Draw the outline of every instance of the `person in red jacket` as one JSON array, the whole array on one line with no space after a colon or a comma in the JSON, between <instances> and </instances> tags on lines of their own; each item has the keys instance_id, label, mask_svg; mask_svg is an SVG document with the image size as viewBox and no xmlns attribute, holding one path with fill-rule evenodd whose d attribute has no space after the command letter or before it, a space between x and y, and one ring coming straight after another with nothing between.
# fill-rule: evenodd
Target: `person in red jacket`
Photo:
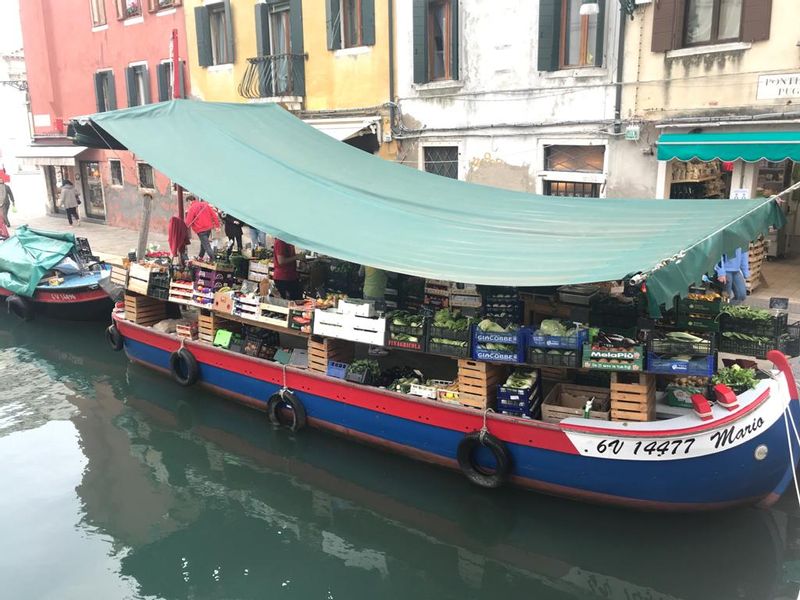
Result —
<instances>
[{"instance_id":1,"label":"person in red jacket","mask_svg":"<svg viewBox=\"0 0 800 600\"><path fill-rule=\"evenodd\" d=\"M186 213L185 221L186 225L194 231L198 236L201 246L198 257L201 261L206 252L212 261L214 257L214 252L211 246L209 239L212 229L220 229L220 222L216 210L206 202L193 196L188 196L189 207Z\"/></svg>"}]
</instances>

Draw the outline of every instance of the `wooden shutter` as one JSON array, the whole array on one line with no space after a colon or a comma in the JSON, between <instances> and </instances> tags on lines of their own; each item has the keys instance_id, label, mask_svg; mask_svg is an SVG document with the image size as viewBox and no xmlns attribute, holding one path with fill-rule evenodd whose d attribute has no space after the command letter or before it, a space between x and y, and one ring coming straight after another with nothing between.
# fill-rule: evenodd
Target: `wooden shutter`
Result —
<instances>
[{"instance_id":1,"label":"wooden shutter","mask_svg":"<svg viewBox=\"0 0 800 600\"><path fill-rule=\"evenodd\" d=\"M97 112L103 112L106 110L105 105L105 99L102 92L102 73L96 72L93 77L94 81L96 104Z\"/></svg>"},{"instance_id":2,"label":"wooden shutter","mask_svg":"<svg viewBox=\"0 0 800 600\"><path fill-rule=\"evenodd\" d=\"M366 46L375 45L375 11L374 0L361 0L361 7L362 39L362 44Z\"/></svg>"},{"instance_id":3,"label":"wooden shutter","mask_svg":"<svg viewBox=\"0 0 800 600\"><path fill-rule=\"evenodd\" d=\"M562 0L539 0L539 7L538 63L538 70L543 71L554 71L559 69L559 44L561 24Z\"/></svg>"},{"instance_id":4,"label":"wooden shutter","mask_svg":"<svg viewBox=\"0 0 800 600\"><path fill-rule=\"evenodd\" d=\"M186 61L179 61L179 91L178 98L186 98L185 62Z\"/></svg>"},{"instance_id":5,"label":"wooden shutter","mask_svg":"<svg viewBox=\"0 0 800 600\"><path fill-rule=\"evenodd\" d=\"M213 64L213 58L211 46L209 14L206 6L195 7L195 20L197 41L198 61L199 66L206 67Z\"/></svg>"},{"instance_id":6,"label":"wooden shutter","mask_svg":"<svg viewBox=\"0 0 800 600\"><path fill-rule=\"evenodd\" d=\"M458 0L451 0L450 3L451 12L450 16L451 22L450 30L451 54L451 60L450 71L452 80L459 80L459 39L460 35L459 24L459 7Z\"/></svg>"},{"instance_id":7,"label":"wooden shutter","mask_svg":"<svg viewBox=\"0 0 800 600\"><path fill-rule=\"evenodd\" d=\"M290 44L291 42L290 54L296 55L290 59L290 68L292 69L293 85L294 94L298 96L305 96L304 47L303 28L302 5L302 0L290 0Z\"/></svg>"},{"instance_id":8,"label":"wooden shutter","mask_svg":"<svg viewBox=\"0 0 800 600\"><path fill-rule=\"evenodd\" d=\"M654 52L663 52L682 47L683 43L683 32L685 8L685 0L660 0L654 4L653 29L650 49Z\"/></svg>"},{"instance_id":9,"label":"wooden shutter","mask_svg":"<svg viewBox=\"0 0 800 600\"><path fill-rule=\"evenodd\" d=\"M170 100L169 93L170 85L169 87L170 65L172 63L161 63L157 65L157 82L158 98L159 102Z\"/></svg>"},{"instance_id":10,"label":"wooden shutter","mask_svg":"<svg viewBox=\"0 0 800 600\"><path fill-rule=\"evenodd\" d=\"M257 56L266 56L271 54L269 27L269 7L267 4L259 3L255 5L255 21Z\"/></svg>"},{"instance_id":11,"label":"wooden shutter","mask_svg":"<svg viewBox=\"0 0 800 600\"><path fill-rule=\"evenodd\" d=\"M115 83L115 79L114 75L112 71L105 71L104 74L108 81L108 85L109 95L106 99L106 103L108 107L108 110L117 110L117 103Z\"/></svg>"},{"instance_id":12,"label":"wooden shutter","mask_svg":"<svg viewBox=\"0 0 800 600\"><path fill-rule=\"evenodd\" d=\"M413 79L415 83L424 83L428 81L427 18L427 0L413 0Z\"/></svg>"},{"instance_id":13,"label":"wooden shutter","mask_svg":"<svg viewBox=\"0 0 800 600\"><path fill-rule=\"evenodd\" d=\"M129 67L125 69L125 75L127 94L127 105L130 107L136 106L140 103L138 97L135 79L135 71L134 67Z\"/></svg>"},{"instance_id":14,"label":"wooden shutter","mask_svg":"<svg viewBox=\"0 0 800 600\"><path fill-rule=\"evenodd\" d=\"M157 0L148 0L148 11L152 13L157 11L158 7Z\"/></svg>"},{"instance_id":15,"label":"wooden shutter","mask_svg":"<svg viewBox=\"0 0 800 600\"><path fill-rule=\"evenodd\" d=\"M606 0L598 0L599 10L597 17L597 31L595 47L593 50L594 54L594 60L593 65L597 67L603 67L604 51L604 44L606 33Z\"/></svg>"},{"instance_id":16,"label":"wooden shutter","mask_svg":"<svg viewBox=\"0 0 800 600\"><path fill-rule=\"evenodd\" d=\"M768 40L770 35L770 30L772 7L772 0L744 0L741 29L742 33L742 41L749 42Z\"/></svg>"},{"instance_id":17,"label":"wooden shutter","mask_svg":"<svg viewBox=\"0 0 800 600\"><path fill-rule=\"evenodd\" d=\"M226 63L235 63L235 44L233 24L232 11L230 0L224 0L224 7L226 22L226 40L227 49Z\"/></svg>"},{"instance_id":18,"label":"wooden shutter","mask_svg":"<svg viewBox=\"0 0 800 600\"><path fill-rule=\"evenodd\" d=\"M152 102L151 87L150 75L148 66L144 65L145 66L138 67L141 71L143 80L143 84L144 97L139 99L141 104L148 104Z\"/></svg>"},{"instance_id":19,"label":"wooden shutter","mask_svg":"<svg viewBox=\"0 0 800 600\"><path fill-rule=\"evenodd\" d=\"M341 31L341 4L340 0L325 0L326 4L327 45L328 50L335 50L342 48Z\"/></svg>"}]
</instances>

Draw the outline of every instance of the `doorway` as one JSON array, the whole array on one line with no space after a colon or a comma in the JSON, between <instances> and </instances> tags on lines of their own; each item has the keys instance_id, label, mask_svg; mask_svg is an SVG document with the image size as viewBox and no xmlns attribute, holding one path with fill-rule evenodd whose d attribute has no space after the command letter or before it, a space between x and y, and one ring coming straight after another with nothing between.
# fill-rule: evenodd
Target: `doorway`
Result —
<instances>
[{"instance_id":1,"label":"doorway","mask_svg":"<svg viewBox=\"0 0 800 600\"><path fill-rule=\"evenodd\" d=\"M104 221L106 217L106 209L105 205L102 181L100 171L100 163L96 161L81 161L81 167L82 183L84 202L84 210L87 217Z\"/></svg>"},{"instance_id":2,"label":"doorway","mask_svg":"<svg viewBox=\"0 0 800 600\"><path fill-rule=\"evenodd\" d=\"M47 165L43 167L46 187L48 195L49 207L52 214L60 214L65 212L60 206L60 191L65 178L75 183L75 168L71 166Z\"/></svg>"}]
</instances>

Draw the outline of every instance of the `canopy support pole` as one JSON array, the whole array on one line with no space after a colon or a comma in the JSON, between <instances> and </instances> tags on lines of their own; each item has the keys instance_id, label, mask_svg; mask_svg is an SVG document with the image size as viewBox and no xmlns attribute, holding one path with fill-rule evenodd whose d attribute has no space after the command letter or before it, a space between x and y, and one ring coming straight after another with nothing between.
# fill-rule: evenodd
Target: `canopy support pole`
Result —
<instances>
[{"instance_id":1,"label":"canopy support pole","mask_svg":"<svg viewBox=\"0 0 800 600\"><path fill-rule=\"evenodd\" d=\"M178 38L178 28L172 29L171 45L172 71L173 80L172 83L173 95L173 99L180 99L180 68ZM180 184L176 184L177 198L177 215L182 221L184 218L184 192L183 188Z\"/></svg>"}]
</instances>

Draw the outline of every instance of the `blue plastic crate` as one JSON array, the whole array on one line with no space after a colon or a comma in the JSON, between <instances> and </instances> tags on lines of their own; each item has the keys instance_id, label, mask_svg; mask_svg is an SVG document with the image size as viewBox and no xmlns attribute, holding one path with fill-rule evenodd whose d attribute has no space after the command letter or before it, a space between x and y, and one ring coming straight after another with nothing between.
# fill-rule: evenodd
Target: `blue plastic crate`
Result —
<instances>
[{"instance_id":1,"label":"blue plastic crate","mask_svg":"<svg viewBox=\"0 0 800 600\"><path fill-rule=\"evenodd\" d=\"M671 358L661 357L652 353L648 353L647 358L647 371L653 373L709 377L713 375L715 371L716 360L714 355L693 358L689 361L677 361Z\"/></svg>"},{"instance_id":2,"label":"blue plastic crate","mask_svg":"<svg viewBox=\"0 0 800 600\"><path fill-rule=\"evenodd\" d=\"M581 329L576 334L568 336L555 336L539 334L533 331L531 332L530 337L529 346L537 348L559 349L572 350L580 350L588 338L588 329Z\"/></svg>"},{"instance_id":3,"label":"blue plastic crate","mask_svg":"<svg viewBox=\"0 0 800 600\"><path fill-rule=\"evenodd\" d=\"M515 332L488 332L482 331L473 324L472 331L472 358L489 362L504 362L521 364L525 362L527 346L530 330L523 326ZM484 344L500 344L517 346L514 351L493 350L485 348Z\"/></svg>"},{"instance_id":4,"label":"blue plastic crate","mask_svg":"<svg viewBox=\"0 0 800 600\"><path fill-rule=\"evenodd\" d=\"M342 379L345 379L347 371L349 365L346 363L342 363L334 361L329 361L328 364L326 374L331 377Z\"/></svg>"}]
</instances>

